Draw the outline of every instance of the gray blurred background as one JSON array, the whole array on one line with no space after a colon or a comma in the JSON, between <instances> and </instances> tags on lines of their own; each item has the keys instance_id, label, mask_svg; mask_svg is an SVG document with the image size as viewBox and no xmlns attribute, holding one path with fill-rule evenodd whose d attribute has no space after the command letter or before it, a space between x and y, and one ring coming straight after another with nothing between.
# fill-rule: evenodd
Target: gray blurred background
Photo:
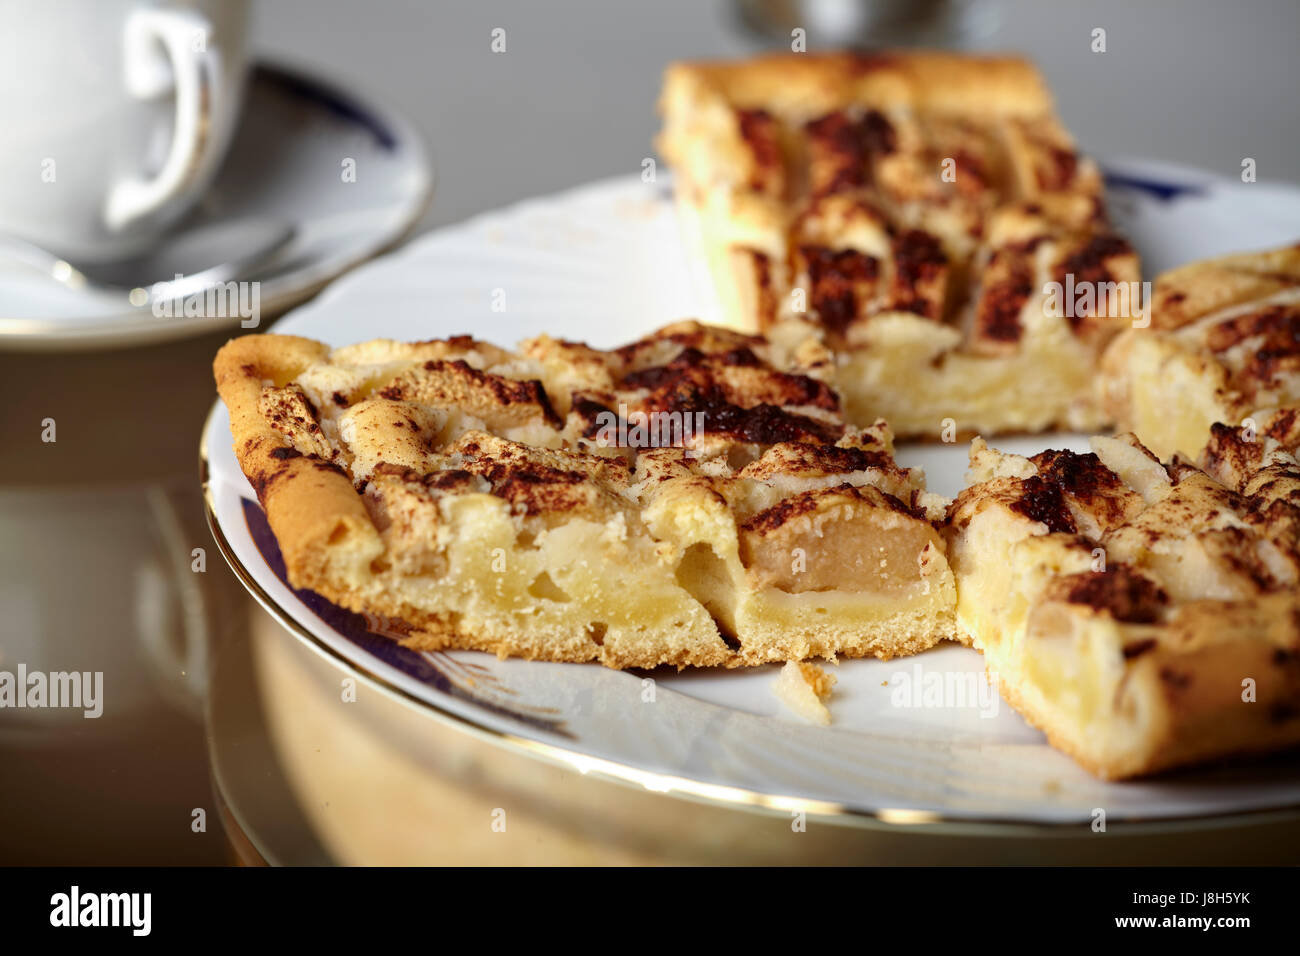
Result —
<instances>
[{"instance_id":1,"label":"gray blurred background","mask_svg":"<svg viewBox=\"0 0 1300 956\"><path fill-rule=\"evenodd\" d=\"M308 65L380 97L407 115L424 134L437 164L439 190L422 228L456 221L481 211L600 177L639 170L658 124L653 109L662 68L671 59L740 55L764 46L763 38L740 27L736 0L478 0L452 3L417 0L263 0L256 14L259 51ZM1087 151L1099 157L1155 157L1239 176L1243 156L1257 160L1259 178L1300 182L1300 69L1297 65L1300 7L1296 0L1057 0L987 0L972 18L984 27L964 45L973 49L1022 52L1037 62L1055 92L1063 119ZM825 48L831 32L807 25L809 50ZM506 29L506 53L490 52L490 31L497 26ZM1107 52L1091 52L1093 28L1106 29Z\"/></svg>"}]
</instances>

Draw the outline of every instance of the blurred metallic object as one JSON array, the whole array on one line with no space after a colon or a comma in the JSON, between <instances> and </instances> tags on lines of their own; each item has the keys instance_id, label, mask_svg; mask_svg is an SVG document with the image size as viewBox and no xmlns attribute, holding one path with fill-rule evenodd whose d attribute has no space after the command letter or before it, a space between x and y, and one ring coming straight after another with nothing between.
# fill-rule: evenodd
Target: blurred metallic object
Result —
<instances>
[{"instance_id":1,"label":"blurred metallic object","mask_svg":"<svg viewBox=\"0 0 1300 956\"><path fill-rule=\"evenodd\" d=\"M0 236L0 261L13 261L46 275L71 289L123 296L131 306L143 307L196 294L214 286L254 274L287 247L298 231L292 224L268 219L253 218L210 224L176 233L156 250L132 258L89 265L75 265L53 253L18 237Z\"/></svg>"},{"instance_id":2,"label":"blurred metallic object","mask_svg":"<svg viewBox=\"0 0 1300 956\"><path fill-rule=\"evenodd\" d=\"M988 36L995 30L1001 18L1002 8L998 0L735 0L740 19L749 30L768 40L789 43L793 29L804 28L809 42L819 47L845 47L874 48L897 46L961 47Z\"/></svg>"}]
</instances>

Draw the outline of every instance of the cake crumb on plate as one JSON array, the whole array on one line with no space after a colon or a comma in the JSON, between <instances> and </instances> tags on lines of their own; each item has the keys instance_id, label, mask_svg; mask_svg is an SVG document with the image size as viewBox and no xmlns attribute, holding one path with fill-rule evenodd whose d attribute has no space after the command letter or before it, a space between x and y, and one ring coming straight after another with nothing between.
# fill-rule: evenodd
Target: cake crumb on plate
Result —
<instances>
[{"instance_id":1,"label":"cake crumb on plate","mask_svg":"<svg viewBox=\"0 0 1300 956\"><path fill-rule=\"evenodd\" d=\"M828 726L831 719L826 703L838 678L829 674L818 664L790 661L783 666L774 685L774 693L787 709L810 722Z\"/></svg>"}]
</instances>

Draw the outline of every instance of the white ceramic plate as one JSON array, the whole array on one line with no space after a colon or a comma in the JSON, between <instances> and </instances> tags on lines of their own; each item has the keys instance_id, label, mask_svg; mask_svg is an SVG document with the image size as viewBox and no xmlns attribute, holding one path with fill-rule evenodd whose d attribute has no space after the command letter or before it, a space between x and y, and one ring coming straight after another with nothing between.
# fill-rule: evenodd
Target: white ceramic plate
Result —
<instances>
[{"instance_id":1,"label":"white ceramic plate","mask_svg":"<svg viewBox=\"0 0 1300 956\"><path fill-rule=\"evenodd\" d=\"M474 652L418 654L370 631L365 619L286 586L273 537L233 456L226 409L217 404L204 431L206 482L212 529L231 564L254 595L290 629L352 670L419 706L549 758L663 791L779 811L804 810L845 820L970 826L1054 826L1086 832L1100 807L1111 825L1171 825L1300 806L1300 760L1290 757L1127 784L1100 783L1053 749L1000 700L970 700L963 706L902 706L899 687L983 672L979 654L954 645L895 662L853 660L840 663L829 729L804 724L784 712L770 690L777 667L732 671L625 673L592 666L501 660ZM410 340L466 333L507 344L542 330L606 347L622 343L677 317L714 318L715 305L690 273L664 186L621 178L524 204L428 235L399 253L362 268L277 324L274 331L309 336L337 345L379 336ZM1295 240L1300 216L1300 191L1274 186L1233 184L1202 174L1143 163L1113 164L1113 208L1123 230L1136 239L1150 271L1160 270L1192 258ZM967 448L932 445L900 449L903 463L926 466L932 489L952 496L961 486ZM1054 435L997 443L1027 454L1049 446L1084 448L1082 436Z\"/></svg>"},{"instance_id":2,"label":"white ceramic plate","mask_svg":"<svg viewBox=\"0 0 1300 956\"><path fill-rule=\"evenodd\" d=\"M342 91L314 75L284 66L262 63L250 75L245 108L229 152L213 185L185 223L196 228L255 218L294 227L289 244L240 280L260 282L260 312L273 316L302 301L344 271L388 248L408 231L425 211L432 195L433 177L420 136L399 116L363 96ZM239 316L155 317L150 307L133 308L122 295L74 291L28 269L0 261L0 349L61 350L139 345L199 334L239 323ZM341 164L346 157L355 161L356 179L344 183Z\"/></svg>"}]
</instances>

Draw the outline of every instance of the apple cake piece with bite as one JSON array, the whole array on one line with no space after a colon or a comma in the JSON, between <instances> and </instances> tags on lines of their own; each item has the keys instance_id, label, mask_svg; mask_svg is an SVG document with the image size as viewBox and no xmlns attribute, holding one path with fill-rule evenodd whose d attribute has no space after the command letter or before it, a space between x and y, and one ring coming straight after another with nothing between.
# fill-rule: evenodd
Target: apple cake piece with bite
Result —
<instances>
[{"instance_id":1,"label":"apple cake piece with bite","mask_svg":"<svg viewBox=\"0 0 1300 956\"><path fill-rule=\"evenodd\" d=\"M925 493L922 473L897 467L888 428L854 429L844 424L823 348L803 337L793 343L680 322L620 349L600 350L543 336L510 351L467 337L412 343L379 340L338 348L291 336L255 335L230 341L214 362L218 388L229 409L237 457L266 512L294 586L310 588L344 607L400 620L408 643L419 648L471 648L530 658L600 662L613 667L744 665L817 656L908 653L953 635L955 592L937 527L947 501Z\"/></svg>"}]
</instances>

